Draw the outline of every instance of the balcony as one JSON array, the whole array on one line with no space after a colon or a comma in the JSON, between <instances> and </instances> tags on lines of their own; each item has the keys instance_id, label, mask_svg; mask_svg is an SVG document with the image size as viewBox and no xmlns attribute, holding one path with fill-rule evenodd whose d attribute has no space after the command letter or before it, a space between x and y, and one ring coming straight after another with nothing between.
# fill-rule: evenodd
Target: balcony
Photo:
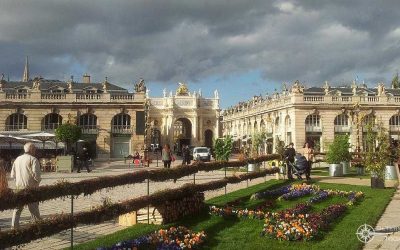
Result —
<instances>
[{"instance_id":1,"label":"balcony","mask_svg":"<svg viewBox=\"0 0 400 250\"><path fill-rule=\"evenodd\" d=\"M54 130L58 128L61 124L62 123L46 123L46 125L45 123L43 127L42 125L42 130L45 131L50 132L54 132Z\"/></svg>"},{"instance_id":2,"label":"balcony","mask_svg":"<svg viewBox=\"0 0 400 250\"><path fill-rule=\"evenodd\" d=\"M5 96L6 99L18 99L16 100L24 99L22 100L30 98L30 94L26 93L6 93Z\"/></svg>"},{"instance_id":3,"label":"balcony","mask_svg":"<svg viewBox=\"0 0 400 250\"><path fill-rule=\"evenodd\" d=\"M341 133L347 133L351 132L351 127L347 125L335 125L334 128L334 132Z\"/></svg>"},{"instance_id":4,"label":"balcony","mask_svg":"<svg viewBox=\"0 0 400 250\"><path fill-rule=\"evenodd\" d=\"M319 126L310 125L306 125L305 128L306 132L322 132L322 128Z\"/></svg>"},{"instance_id":5,"label":"balcony","mask_svg":"<svg viewBox=\"0 0 400 250\"><path fill-rule=\"evenodd\" d=\"M98 134L98 131L99 129L97 125L80 125L82 133L83 134Z\"/></svg>"},{"instance_id":6,"label":"balcony","mask_svg":"<svg viewBox=\"0 0 400 250\"><path fill-rule=\"evenodd\" d=\"M15 124L11 125L6 125L5 128L6 131L16 131L27 130L27 125L25 124Z\"/></svg>"},{"instance_id":7,"label":"balcony","mask_svg":"<svg viewBox=\"0 0 400 250\"><path fill-rule=\"evenodd\" d=\"M111 128L111 133L116 134L132 134L133 130L133 126L129 125L113 125Z\"/></svg>"},{"instance_id":8,"label":"balcony","mask_svg":"<svg viewBox=\"0 0 400 250\"><path fill-rule=\"evenodd\" d=\"M390 132L395 132L399 133L400 131L400 125L390 125L389 128Z\"/></svg>"}]
</instances>

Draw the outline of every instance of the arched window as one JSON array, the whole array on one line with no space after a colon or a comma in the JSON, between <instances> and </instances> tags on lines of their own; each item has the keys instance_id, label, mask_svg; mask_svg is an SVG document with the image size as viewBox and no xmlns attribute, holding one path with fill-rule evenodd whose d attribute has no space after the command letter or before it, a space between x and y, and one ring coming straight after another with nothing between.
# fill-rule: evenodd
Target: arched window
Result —
<instances>
[{"instance_id":1,"label":"arched window","mask_svg":"<svg viewBox=\"0 0 400 250\"><path fill-rule=\"evenodd\" d=\"M285 121L285 126L287 130L290 130L291 126L291 119L289 115L287 115Z\"/></svg>"},{"instance_id":2,"label":"arched window","mask_svg":"<svg viewBox=\"0 0 400 250\"><path fill-rule=\"evenodd\" d=\"M84 114L79 117L78 125L82 127L91 128L96 128L97 124L97 116L93 114Z\"/></svg>"},{"instance_id":3,"label":"arched window","mask_svg":"<svg viewBox=\"0 0 400 250\"><path fill-rule=\"evenodd\" d=\"M306 117L305 124L307 126L320 127L320 116L315 114L311 114Z\"/></svg>"},{"instance_id":4,"label":"arched window","mask_svg":"<svg viewBox=\"0 0 400 250\"><path fill-rule=\"evenodd\" d=\"M400 126L400 115L394 115L390 118L389 123L389 125L392 126Z\"/></svg>"},{"instance_id":5,"label":"arched window","mask_svg":"<svg viewBox=\"0 0 400 250\"><path fill-rule=\"evenodd\" d=\"M24 114L18 113L13 113L15 114L11 114L6 120L6 130L9 131L16 131L20 130L27 129L27 118Z\"/></svg>"},{"instance_id":6,"label":"arched window","mask_svg":"<svg viewBox=\"0 0 400 250\"><path fill-rule=\"evenodd\" d=\"M56 113L50 113L45 116L42 121L42 130L54 130L58 128L58 126L62 124L62 116Z\"/></svg>"},{"instance_id":7,"label":"arched window","mask_svg":"<svg viewBox=\"0 0 400 250\"><path fill-rule=\"evenodd\" d=\"M258 129L257 124L258 126L257 121L255 121L253 126L254 128L254 132L257 133L258 131Z\"/></svg>"},{"instance_id":8,"label":"arched window","mask_svg":"<svg viewBox=\"0 0 400 250\"><path fill-rule=\"evenodd\" d=\"M365 126L371 124L369 125L375 126L376 124L376 118L374 114L370 114L368 115L367 115L363 118L362 125Z\"/></svg>"},{"instance_id":9,"label":"arched window","mask_svg":"<svg viewBox=\"0 0 400 250\"><path fill-rule=\"evenodd\" d=\"M337 126L348 126L349 124L349 118L347 114L341 114L337 116L336 116L334 121L334 125Z\"/></svg>"},{"instance_id":10,"label":"arched window","mask_svg":"<svg viewBox=\"0 0 400 250\"><path fill-rule=\"evenodd\" d=\"M97 134L98 130L97 125L97 116L93 114L84 114L79 117L78 124L82 129L82 133L87 134Z\"/></svg>"},{"instance_id":11,"label":"arched window","mask_svg":"<svg viewBox=\"0 0 400 250\"><path fill-rule=\"evenodd\" d=\"M266 126L264 120L261 120L260 125L260 130L261 132L265 132L266 130Z\"/></svg>"},{"instance_id":12,"label":"arched window","mask_svg":"<svg viewBox=\"0 0 400 250\"><path fill-rule=\"evenodd\" d=\"M131 119L130 115L121 113L114 116L112 120L112 132L115 133L120 133L125 134L130 133L132 132L131 125Z\"/></svg>"}]
</instances>

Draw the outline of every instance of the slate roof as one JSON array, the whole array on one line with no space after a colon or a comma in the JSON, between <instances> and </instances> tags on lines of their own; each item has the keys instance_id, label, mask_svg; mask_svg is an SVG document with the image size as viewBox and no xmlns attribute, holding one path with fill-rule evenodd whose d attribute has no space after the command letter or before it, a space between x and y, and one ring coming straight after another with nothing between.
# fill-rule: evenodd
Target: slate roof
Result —
<instances>
[{"instance_id":1,"label":"slate roof","mask_svg":"<svg viewBox=\"0 0 400 250\"><path fill-rule=\"evenodd\" d=\"M40 88L42 92L51 92L52 89L57 89L57 87L68 90L68 83L63 81L55 80L42 79L40 83ZM3 80L3 90L7 92L12 92L20 88L31 88L33 84L33 80L26 82L21 82L13 81L8 82ZM86 89L95 89L103 91L103 83L82 83L72 82L72 90L75 92L82 92ZM127 93L128 91L127 89L123 88L109 82L107 86L107 91L110 92Z\"/></svg>"}]
</instances>

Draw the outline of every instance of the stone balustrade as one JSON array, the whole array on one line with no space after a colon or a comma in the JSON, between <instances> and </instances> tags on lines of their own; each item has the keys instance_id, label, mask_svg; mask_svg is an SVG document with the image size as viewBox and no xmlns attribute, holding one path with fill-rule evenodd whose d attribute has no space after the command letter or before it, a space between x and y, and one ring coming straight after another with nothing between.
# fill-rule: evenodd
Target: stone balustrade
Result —
<instances>
[{"instance_id":1,"label":"stone balustrade","mask_svg":"<svg viewBox=\"0 0 400 250\"><path fill-rule=\"evenodd\" d=\"M66 102L70 103L89 102L99 103L122 102L124 103L129 102L133 102L144 101L144 94L122 93L62 93L44 93L38 92L16 93L12 93L0 92L0 102L4 101L9 102L22 102L24 103L28 102L57 103L57 102L62 103Z\"/></svg>"}]
</instances>

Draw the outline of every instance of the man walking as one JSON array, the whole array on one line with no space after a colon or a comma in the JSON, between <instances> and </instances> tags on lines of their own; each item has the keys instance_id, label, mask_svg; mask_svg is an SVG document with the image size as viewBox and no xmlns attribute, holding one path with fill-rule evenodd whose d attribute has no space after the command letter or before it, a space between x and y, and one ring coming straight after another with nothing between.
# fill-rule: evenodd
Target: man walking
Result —
<instances>
[{"instance_id":1,"label":"man walking","mask_svg":"<svg viewBox=\"0 0 400 250\"><path fill-rule=\"evenodd\" d=\"M188 145L184 145L182 148L182 159L183 157L182 165L190 165L191 161L190 156L190 150Z\"/></svg>"},{"instance_id":2,"label":"man walking","mask_svg":"<svg viewBox=\"0 0 400 250\"><path fill-rule=\"evenodd\" d=\"M11 174L11 178L15 178L17 192L24 189L38 187L41 180L40 164L37 158L35 158L36 146L32 143L26 143L24 146L24 154L16 158L12 167ZM28 208L31 214L31 218L36 221L40 219L40 215L38 206L39 202L35 202L28 204ZM21 213L23 209L23 206L17 208L13 210L12 224L12 228L19 229L19 222Z\"/></svg>"},{"instance_id":3,"label":"man walking","mask_svg":"<svg viewBox=\"0 0 400 250\"><path fill-rule=\"evenodd\" d=\"M82 167L83 164L86 169L89 174L92 171L89 169L89 165L88 162L90 158L89 153L86 147L83 147L81 154L79 156L78 168L77 173L80 173L80 171Z\"/></svg>"}]
</instances>

